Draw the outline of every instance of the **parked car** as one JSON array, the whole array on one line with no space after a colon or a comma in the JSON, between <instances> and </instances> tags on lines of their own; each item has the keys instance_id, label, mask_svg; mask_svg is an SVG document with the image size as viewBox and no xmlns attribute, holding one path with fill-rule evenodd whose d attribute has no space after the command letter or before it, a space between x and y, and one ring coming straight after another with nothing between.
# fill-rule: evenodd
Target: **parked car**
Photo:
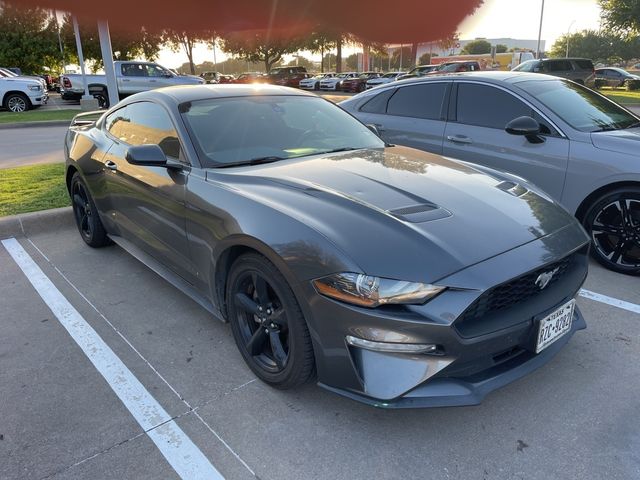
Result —
<instances>
[{"instance_id":1,"label":"parked car","mask_svg":"<svg viewBox=\"0 0 640 480\"><path fill-rule=\"evenodd\" d=\"M113 241L188 294L217 317L228 321L243 359L259 379L278 388L293 388L313 378L330 390L370 404L388 407L409 407L477 404L488 393L546 364L585 323L574 299L587 274L588 237L575 219L535 187L514 176L486 168L478 168L409 148L386 145L369 129L335 105L310 93L268 85L261 88L212 85L154 90L135 95L116 105L92 125L79 116L66 134L66 180L80 237L90 246L99 247Z\"/></svg>"},{"instance_id":2,"label":"parked car","mask_svg":"<svg viewBox=\"0 0 640 480\"><path fill-rule=\"evenodd\" d=\"M335 73L322 73L311 77L300 80L299 84L299 88L307 90L320 90L320 81L327 78L331 78L335 76Z\"/></svg>"},{"instance_id":3,"label":"parked car","mask_svg":"<svg viewBox=\"0 0 640 480\"><path fill-rule=\"evenodd\" d=\"M581 221L591 236L594 258L612 271L640 274L640 117L601 95L576 83L545 75L516 72L477 72L453 77L437 76L390 84L345 100L340 106L367 124L375 124L385 141L409 146L516 174L539 186Z\"/></svg>"},{"instance_id":4,"label":"parked car","mask_svg":"<svg viewBox=\"0 0 640 480\"><path fill-rule=\"evenodd\" d=\"M615 88L625 86L628 80L640 80L640 76L631 74L623 69L615 67L608 67L606 68L600 68L595 70L595 87L598 88L602 86L607 86Z\"/></svg>"},{"instance_id":5,"label":"parked car","mask_svg":"<svg viewBox=\"0 0 640 480\"><path fill-rule=\"evenodd\" d=\"M189 75L178 75L166 68L156 63L137 61L115 61L114 65L119 98L123 98L131 94L172 85L195 85L205 83L204 79ZM84 95L84 82L81 74L63 74L61 78L60 92L63 100L78 100ZM86 75L87 79L89 94L97 98L101 108L107 108L109 104L109 98L106 75Z\"/></svg>"},{"instance_id":6,"label":"parked car","mask_svg":"<svg viewBox=\"0 0 640 480\"><path fill-rule=\"evenodd\" d=\"M220 83L220 78L221 74L218 72L214 71L207 71L200 74L200 77L204 79L206 84L211 84Z\"/></svg>"},{"instance_id":7,"label":"parked car","mask_svg":"<svg viewBox=\"0 0 640 480\"><path fill-rule=\"evenodd\" d=\"M40 82L42 86L45 91L47 90L47 85L46 80L39 76L17 74L14 70L21 71L18 69L9 69L4 67L0 67L0 77L11 78L17 78L34 80Z\"/></svg>"},{"instance_id":8,"label":"parked car","mask_svg":"<svg viewBox=\"0 0 640 480\"><path fill-rule=\"evenodd\" d=\"M399 77L406 74L406 72L390 72L380 76L367 80L366 85L366 89L368 89L384 84L394 81Z\"/></svg>"},{"instance_id":9,"label":"parked car","mask_svg":"<svg viewBox=\"0 0 640 480\"><path fill-rule=\"evenodd\" d=\"M438 65L438 67L425 74L430 75L452 73L479 71L482 69L478 61L452 61L454 62L449 62Z\"/></svg>"},{"instance_id":10,"label":"parked car","mask_svg":"<svg viewBox=\"0 0 640 480\"><path fill-rule=\"evenodd\" d=\"M540 73L569 79L586 86L593 87L595 83L595 69L591 60L579 58L547 58L538 60L529 60L515 67L512 71L536 73Z\"/></svg>"},{"instance_id":11,"label":"parked car","mask_svg":"<svg viewBox=\"0 0 640 480\"><path fill-rule=\"evenodd\" d=\"M36 79L18 76L0 76L0 105L9 111L15 113L20 113L38 107L47 103L49 97L47 91L43 86L43 82Z\"/></svg>"},{"instance_id":12,"label":"parked car","mask_svg":"<svg viewBox=\"0 0 640 480\"><path fill-rule=\"evenodd\" d=\"M407 73L400 75L395 79L402 80L412 78L420 77L432 71L437 69L440 65L434 65L431 64L427 65L419 65L412 69Z\"/></svg>"},{"instance_id":13,"label":"parked car","mask_svg":"<svg viewBox=\"0 0 640 480\"><path fill-rule=\"evenodd\" d=\"M256 72L247 72L241 74L237 77L230 83L240 84L259 83L267 83L266 75L262 73Z\"/></svg>"},{"instance_id":14,"label":"parked car","mask_svg":"<svg viewBox=\"0 0 640 480\"><path fill-rule=\"evenodd\" d=\"M353 78L347 78L343 79L341 84L340 89L345 92L360 92L366 90L366 85L368 80L379 78L381 74L377 72L364 72Z\"/></svg>"},{"instance_id":15,"label":"parked car","mask_svg":"<svg viewBox=\"0 0 640 480\"><path fill-rule=\"evenodd\" d=\"M320 90L334 90L339 91L341 88L341 82L346 79L354 78L358 76L358 72L347 72L343 73L338 73L333 77L324 79L320 81Z\"/></svg>"},{"instance_id":16,"label":"parked car","mask_svg":"<svg viewBox=\"0 0 640 480\"><path fill-rule=\"evenodd\" d=\"M272 69L269 73L267 82L276 85L294 87L298 87L300 81L309 77L305 67L299 66L290 66L286 67L279 67Z\"/></svg>"},{"instance_id":17,"label":"parked car","mask_svg":"<svg viewBox=\"0 0 640 480\"><path fill-rule=\"evenodd\" d=\"M218 77L218 83L222 84L229 83L234 83L235 78L233 75L229 74L219 74Z\"/></svg>"}]
</instances>

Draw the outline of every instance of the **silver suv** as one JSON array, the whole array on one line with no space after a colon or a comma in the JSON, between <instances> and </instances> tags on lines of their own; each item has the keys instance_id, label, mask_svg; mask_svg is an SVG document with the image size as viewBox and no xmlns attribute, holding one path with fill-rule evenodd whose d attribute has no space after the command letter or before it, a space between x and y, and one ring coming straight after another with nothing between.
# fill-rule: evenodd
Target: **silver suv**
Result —
<instances>
[{"instance_id":1,"label":"silver suv","mask_svg":"<svg viewBox=\"0 0 640 480\"><path fill-rule=\"evenodd\" d=\"M541 73L564 78L569 79L586 86L593 87L595 83L595 69L591 59L575 58L548 58L539 60L531 60L524 62L513 69L515 71L537 73Z\"/></svg>"}]
</instances>

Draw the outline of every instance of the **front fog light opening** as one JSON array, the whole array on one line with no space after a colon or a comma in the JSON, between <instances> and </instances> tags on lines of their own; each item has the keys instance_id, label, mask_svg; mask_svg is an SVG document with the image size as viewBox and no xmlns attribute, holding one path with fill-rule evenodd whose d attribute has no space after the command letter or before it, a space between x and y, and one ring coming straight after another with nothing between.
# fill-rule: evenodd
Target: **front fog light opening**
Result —
<instances>
[{"instance_id":1,"label":"front fog light opening","mask_svg":"<svg viewBox=\"0 0 640 480\"><path fill-rule=\"evenodd\" d=\"M348 345L378 352L395 353L428 354L439 354L440 352L438 346L434 344L420 344L398 343L380 342L368 340L349 335L345 337Z\"/></svg>"}]
</instances>

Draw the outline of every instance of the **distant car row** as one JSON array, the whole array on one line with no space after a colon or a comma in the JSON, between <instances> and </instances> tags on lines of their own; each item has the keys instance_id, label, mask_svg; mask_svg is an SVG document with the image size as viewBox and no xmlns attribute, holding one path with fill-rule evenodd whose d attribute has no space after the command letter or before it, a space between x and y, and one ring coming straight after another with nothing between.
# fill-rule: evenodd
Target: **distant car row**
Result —
<instances>
[{"instance_id":1,"label":"distant car row","mask_svg":"<svg viewBox=\"0 0 640 480\"><path fill-rule=\"evenodd\" d=\"M7 68L0 67L0 105L8 111L16 113L20 113L40 106L46 104L48 100L47 85L43 78L36 76L27 76L19 75L15 72Z\"/></svg>"}]
</instances>

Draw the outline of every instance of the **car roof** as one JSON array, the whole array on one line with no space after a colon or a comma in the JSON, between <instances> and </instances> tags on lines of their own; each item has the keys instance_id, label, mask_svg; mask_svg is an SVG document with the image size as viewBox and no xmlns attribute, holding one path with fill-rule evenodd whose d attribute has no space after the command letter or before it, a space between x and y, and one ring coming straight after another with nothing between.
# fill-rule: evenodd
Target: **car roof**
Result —
<instances>
[{"instance_id":1,"label":"car roof","mask_svg":"<svg viewBox=\"0 0 640 480\"><path fill-rule=\"evenodd\" d=\"M202 85L182 85L160 88L140 93L130 97L136 101L145 100L151 100L161 98L175 102L180 103L205 99L239 97L259 95L272 95L305 96L316 97L316 95L301 90L285 87L267 84L238 84L208 85L204 84Z\"/></svg>"},{"instance_id":2,"label":"car roof","mask_svg":"<svg viewBox=\"0 0 640 480\"><path fill-rule=\"evenodd\" d=\"M419 83L433 81L440 81L447 78L456 79L480 79L489 83L508 83L513 84L525 81L533 80L537 81L544 80L562 80L558 77L537 73L511 71L474 71L472 72L445 73L401 80L393 83L396 85L400 84Z\"/></svg>"}]
</instances>

